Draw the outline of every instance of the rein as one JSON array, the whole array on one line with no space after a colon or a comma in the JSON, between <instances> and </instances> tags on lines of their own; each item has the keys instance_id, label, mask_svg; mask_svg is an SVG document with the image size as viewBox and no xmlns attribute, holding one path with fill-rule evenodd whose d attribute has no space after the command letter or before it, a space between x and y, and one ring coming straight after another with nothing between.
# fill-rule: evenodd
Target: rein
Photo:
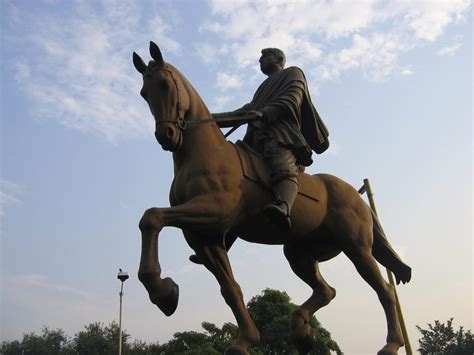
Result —
<instances>
[{"instance_id":1,"label":"rein","mask_svg":"<svg viewBox=\"0 0 474 355\"><path fill-rule=\"evenodd\" d=\"M211 123L234 123L233 127L224 135L226 138L242 125L246 123L255 121L258 119L254 116L247 116L246 111L244 114L240 115L237 114L233 116L223 117L218 117L207 119L196 120L190 121L185 119L178 116L177 119L161 120L155 124L169 123L173 123L183 132L189 125L193 125Z\"/></svg>"},{"instance_id":2,"label":"rein","mask_svg":"<svg viewBox=\"0 0 474 355\"><path fill-rule=\"evenodd\" d=\"M157 124L170 123L174 123L181 129L186 129L189 125L193 125L211 123L227 123L244 124L244 123L256 121L258 118L255 117L255 115L249 115L246 111L241 114L235 114L224 117L216 117L205 119L197 120L189 121L191 120L186 120L180 116L175 119L161 120L157 122Z\"/></svg>"},{"instance_id":3,"label":"rein","mask_svg":"<svg viewBox=\"0 0 474 355\"><path fill-rule=\"evenodd\" d=\"M233 127L230 131L226 133L225 137L226 137L235 131L239 127L243 124L257 120L259 118L255 115L249 115L249 112L230 113L224 114L219 117L216 117L190 121L185 119L183 110L181 109L180 100L180 94L178 82L173 73L170 69L166 68L159 68L154 70L167 71L171 76L176 88L178 100L176 109L177 113L177 117L174 119L161 120L156 122L156 124L173 123L183 132L188 126L192 125L212 123L229 123Z\"/></svg>"}]
</instances>

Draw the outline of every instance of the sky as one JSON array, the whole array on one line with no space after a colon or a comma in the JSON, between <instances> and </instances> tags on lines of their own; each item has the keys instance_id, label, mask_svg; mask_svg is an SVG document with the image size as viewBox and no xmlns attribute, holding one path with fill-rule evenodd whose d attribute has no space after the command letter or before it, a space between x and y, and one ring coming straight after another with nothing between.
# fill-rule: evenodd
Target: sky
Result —
<instances>
[{"instance_id":1,"label":"sky","mask_svg":"<svg viewBox=\"0 0 474 355\"><path fill-rule=\"evenodd\" d=\"M187 261L191 251L178 229L164 228L160 240L160 260L164 276L171 276L180 286L180 302L176 313L168 319L150 301L137 276L141 243L138 222L146 208L169 206L168 193L172 178L172 157L155 142L152 116L139 94L142 79L132 65L133 50L149 61L148 45L151 40L159 45L166 60L176 66L197 89L212 113L233 110L250 101L256 88L265 78L257 66L261 48L278 47L286 52L287 66L297 65L305 72L314 103L329 128L331 147L307 169L308 173L331 173L359 188L367 177L372 184L380 220L392 245L414 272L411 283L397 287L413 349L417 348L420 335L415 326L454 318L454 325L473 329L472 197L472 5L470 1L270 1L248 2L216 1L19 1L1 0L1 170L0 181L1 315L0 340L20 339L24 332L40 332L43 325L74 335L88 323L118 321L120 281L115 278L119 268L131 274L124 286L123 325L135 340L167 342L176 331L199 330L203 320L219 325L234 320L211 273ZM321 264L321 275L338 291L335 300L315 314L346 354L373 354L385 344L385 318L375 293L362 279L345 256ZM237 241L228 255L246 302L266 288L286 291L294 303L302 304L312 291L292 273L279 246L264 246ZM243 127L229 137L234 141L243 137Z\"/></svg>"}]
</instances>

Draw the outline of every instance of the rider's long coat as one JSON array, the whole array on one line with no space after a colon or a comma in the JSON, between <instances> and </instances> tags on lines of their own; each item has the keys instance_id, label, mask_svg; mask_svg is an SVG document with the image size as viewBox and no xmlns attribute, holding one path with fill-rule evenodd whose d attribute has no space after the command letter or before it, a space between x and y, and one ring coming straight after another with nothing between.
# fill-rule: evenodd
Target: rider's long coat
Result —
<instances>
[{"instance_id":1,"label":"rider's long coat","mask_svg":"<svg viewBox=\"0 0 474 355\"><path fill-rule=\"evenodd\" d=\"M323 152L329 147L328 130L320 117L311 100L306 79L302 70L297 67L290 67L269 76L258 88L251 102L243 107L251 110L262 111L267 118L267 127L262 127L263 123L258 122L249 126L245 140L251 142L250 136L255 135L256 130L267 135L271 135L281 143L292 148L299 164L307 166L312 163L311 154L312 149L319 154Z\"/></svg>"}]
</instances>

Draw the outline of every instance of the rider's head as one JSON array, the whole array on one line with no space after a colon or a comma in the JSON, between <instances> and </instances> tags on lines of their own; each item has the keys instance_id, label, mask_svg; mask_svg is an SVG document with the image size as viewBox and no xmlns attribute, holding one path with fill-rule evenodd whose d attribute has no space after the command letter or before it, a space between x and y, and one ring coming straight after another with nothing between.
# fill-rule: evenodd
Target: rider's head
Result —
<instances>
[{"instance_id":1,"label":"rider's head","mask_svg":"<svg viewBox=\"0 0 474 355\"><path fill-rule=\"evenodd\" d=\"M273 74L275 72L283 69L286 61L285 55L283 51L277 48L266 48L261 51L262 55L259 60L261 69L264 74L269 75Z\"/></svg>"}]
</instances>

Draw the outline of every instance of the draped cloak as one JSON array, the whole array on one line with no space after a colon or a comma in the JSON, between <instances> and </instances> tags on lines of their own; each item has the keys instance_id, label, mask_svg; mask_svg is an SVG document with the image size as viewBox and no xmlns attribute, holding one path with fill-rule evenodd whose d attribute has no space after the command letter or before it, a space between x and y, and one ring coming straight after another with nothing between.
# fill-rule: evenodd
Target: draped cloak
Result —
<instances>
[{"instance_id":1,"label":"draped cloak","mask_svg":"<svg viewBox=\"0 0 474 355\"><path fill-rule=\"evenodd\" d=\"M312 149L318 154L323 153L329 146L328 136L329 132L312 103L306 79L302 70L297 67L290 67L270 75L258 88L251 102L241 109L261 111L267 119L249 124L244 141L254 145L264 144L265 140L272 139L294 152L298 165L310 166L312 162Z\"/></svg>"}]
</instances>

